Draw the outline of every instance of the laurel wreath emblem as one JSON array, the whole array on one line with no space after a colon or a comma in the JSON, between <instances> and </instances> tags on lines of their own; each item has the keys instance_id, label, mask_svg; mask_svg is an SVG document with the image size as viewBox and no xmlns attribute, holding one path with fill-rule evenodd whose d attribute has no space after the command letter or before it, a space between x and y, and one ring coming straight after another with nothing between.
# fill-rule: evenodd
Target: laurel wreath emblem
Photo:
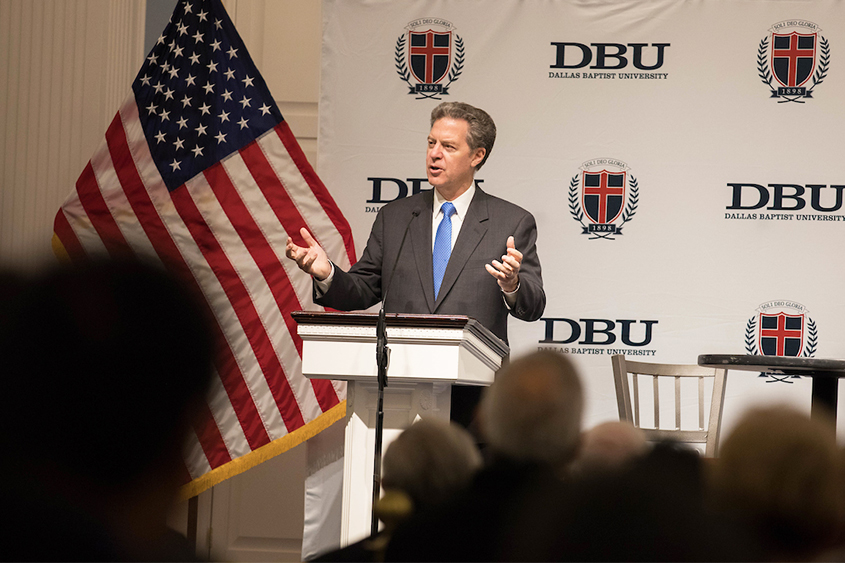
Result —
<instances>
[{"instance_id":1,"label":"laurel wreath emblem","mask_svg":"<svg viewBox=\"0 0 845 563\"><path fill-rule=\"evenodd\" d=\"M759 351L758 351L755 337L756 333L756 317L752 317L748 322L746 326L745 337L746 352L750 355L758 355Z\"/></svg>"},{"instance_id":2,"label":"laurel wreath emblem","mask_svg":"<svg viewBox=\"0 0 845 563\"><path fill-rule=\"evenodd\" d=\"M805 350L804 357L813 357L815 353L816 348L818 341L817 328L815 322L808 318L808 334L807 341L805 345Z\"/></svg>"},{"instance_id":3,"label":"laurel wreath emblem","mask_svg":"<svg viewBox=\"0 0 845 563\"><path fill-rule=\"evenodd\" d=\"M616 228L614 233L609 232L605 233L593 233L589 240L600 239L615 240L613 234L622 235L622 226L635 215L638 205L638 182L633 176L629 175L629 184L628 202L622 214L621 222ZM588 226L584 221L584 214L580 204L579 192L580 180L580 176L576 175L571 179L568 194L568 201L570 212L573 218L580 223L586 234Z\"/></svg>"},{"instance_id":4,"label":"laurel wreath emblem","mask_svg":"<svg viewBox=\"0 0 845 563\"><path fill-rule=\"evenodd\" d=\"M760 352L756 340L756 330L757 318L752 316L747 323L745 333L745 344L746 352L750 355L758 355ZM816 324L813 320L808 318L808 323L807 328L808 334L804 349L803 357L813 357L815 353L818 340L817 328ZM760 373L760 377L768 377L772 378L766 383L774 382L793 383L788 379L796 379L801 377L796 375L782 375L767 373Z\"/></svg>"},{"instance_id":5,"label":"laurel wreath emblem","mask_svg":"<svg viewBox=\"0 0 845 563\"><path fill-rule=\"evenodd\" d=\"M465 53L465 49L463 41L460 36L455 35L455 58L448 75L448 80L446 84L440 92L417 92L415 86L411 81L411 74L407 67L405 60L405 49L407 38L404 34L397 39L395 50L395 66L397 73L408 86L410 95L418 95L416 99L429 99L440 100L440 96L449 94L448 90L452 83L460 77L463 71Z\"/></svg>"},{"instance_id":6,"label":"laurel wreath emblem","mask_svg":"<svg viewBox=\"0 0 845 563\"><path fill-rule=\"evenodd\" d=\"M782 97L778 103L792 102L799 103L806 103L799 98L812 98L812 93L815 87L823 82L827 75L830 59L830 50L829 41L819 35L820 43L820 51L819 64L817 69L812 78L812 85L803 96L779 96L776 89L773 85L773 77L769 70L768 50L769 42L769 38L765 37L759 44L757 57L758 75L763 83L768 84L772 98Z\"/></svg>"}]
</instances>

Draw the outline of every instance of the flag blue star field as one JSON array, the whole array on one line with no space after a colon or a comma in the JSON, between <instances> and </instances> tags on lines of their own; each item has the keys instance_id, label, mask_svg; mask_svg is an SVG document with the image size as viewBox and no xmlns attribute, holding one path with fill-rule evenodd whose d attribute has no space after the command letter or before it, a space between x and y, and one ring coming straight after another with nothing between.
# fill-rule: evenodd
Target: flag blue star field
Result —
<instances>
[{"instance_id":1,"label":"flag blue star field","mask_svg":"<svg viewBox=\"0 0 845 563\"><path fill-rule=\"evenodd\" d=\"M301 374L301 342L289 312L312 307L311 279L283 256L287 236L307 227L337 265L346 269L355 258L351 229L331 196L308 163L227 14L220 0L181 0L131 86L131 92L108 127L104 138L55 218L53 244L57 254L78 262L100 254L153 256L203 294L214 323L219 355L215 362L215 376L202 423L197 424L185 447L185 496L189 496L302 442L343 416L344 383L309 380Z\"/></svg>"}]
</instances>

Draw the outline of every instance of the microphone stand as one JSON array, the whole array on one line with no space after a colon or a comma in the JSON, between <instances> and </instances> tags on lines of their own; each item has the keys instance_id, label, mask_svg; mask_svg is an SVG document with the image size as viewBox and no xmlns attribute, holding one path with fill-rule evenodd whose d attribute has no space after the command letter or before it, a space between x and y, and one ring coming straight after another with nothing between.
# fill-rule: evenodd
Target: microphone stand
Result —
<instances>
[{"instance_id":1,"label":"microphone stand","mask_svg":"<svg viewBox=\"0 0 845 563\"><path fill-rule=\"evenodd\" d=\"M384 403L384 389L387 385L387 368L389 361L389 349L387 345L385 311L383 304L379 311L376 330L377 334L377 342L376 353L378 380L377 405L375 435L374 462L372 508L371 523L371 535L375 535L378 531L378 518L376 512L376 506L380 496L381 466L383 435Z\"/></svg>"},{"instance_id":2,"label":"microphone stand","mask_svg":"<svg viewBox=\"0 0 845 563\"><path fill-rule=\"evenodd\" d=\"M385 290L378 316L376 328L377 341L376 348L377 376L378 387L375 435L373 486L371 517L371 536L378 533L378 518L376 514L376 506L380 497L381 481L381 468L384 418L384 388L388 386L387 371L389 363L390 350L387 346L386 323L385 303L389 288L389 283ZM391 284L411 224L420 212L420 208L415 208L412 213L412 217L405 229L397 255L396 261L393 266L390 279Z\"/></svg>"}]
</instances>

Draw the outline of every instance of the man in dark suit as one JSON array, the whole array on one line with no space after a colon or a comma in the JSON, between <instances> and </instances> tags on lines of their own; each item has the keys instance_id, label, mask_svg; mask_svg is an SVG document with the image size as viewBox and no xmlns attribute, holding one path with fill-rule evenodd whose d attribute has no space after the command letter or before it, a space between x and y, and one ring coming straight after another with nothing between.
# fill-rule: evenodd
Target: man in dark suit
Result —
<instances>
[{"instance_id":1,"label":"man in dark suit","mask_svg":"<svg viewBox=\"0 0 845 563\"><path fill-rule=\"evenodd\" d=\"M394 313L455 314L471 316L507 343L507 315L527 321L537 320L542 314L545 304L540 265L536 250L537 229L533 215L518 206L486 193L475 185L474 177L491 153L496 133L495 124L486 112L463 102L440 103L432 112L426 162L428 181L435 189L393 202L380 209L361 259L347 273L333 266L323 250L306 229L300 230L306 246L298 246L289 237L286 253L304 271L314 277L314 302L340 310L359 310L367 308L384 299L385 312ZM479 388L453 388L452 399L453 419L468 426L480 393ZM407 231L407 241L399 251Z\"/></svg>"}]
</instances>

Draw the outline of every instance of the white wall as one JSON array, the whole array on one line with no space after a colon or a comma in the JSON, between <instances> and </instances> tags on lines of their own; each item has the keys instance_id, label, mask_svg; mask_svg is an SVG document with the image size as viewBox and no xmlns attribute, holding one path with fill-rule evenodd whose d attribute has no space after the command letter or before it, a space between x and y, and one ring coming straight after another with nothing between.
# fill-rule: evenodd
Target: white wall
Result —
<instances>
[{"instance_id":1,"label":"white wall","mask_svg":"<svg viewBox=\"0 0 845 563\"><path fill-rule=\"evenodd\" d=\"M56 2L49 0L0 0L0 111L3 116L0 136L0 265L31 269L42 261L51 259L50 244L54 216L99 142L142 61L144 0L79 0Z\"/></svg>"}]
</instances>

